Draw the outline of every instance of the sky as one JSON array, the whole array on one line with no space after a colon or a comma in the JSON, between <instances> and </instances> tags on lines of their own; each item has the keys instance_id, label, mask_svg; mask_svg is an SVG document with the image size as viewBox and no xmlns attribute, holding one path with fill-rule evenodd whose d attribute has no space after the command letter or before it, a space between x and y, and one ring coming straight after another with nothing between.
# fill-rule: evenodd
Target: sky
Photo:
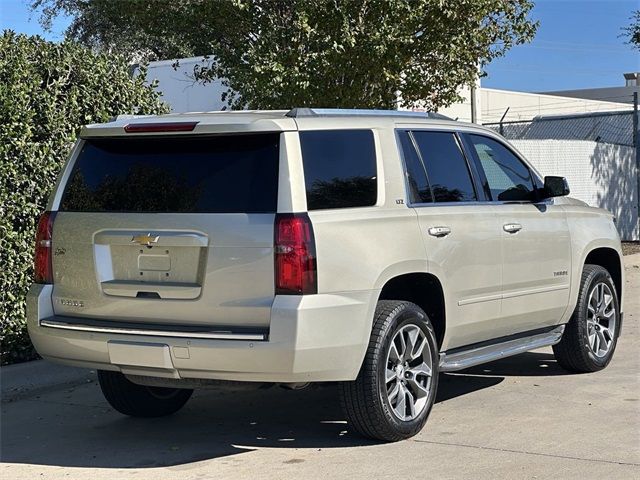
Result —
<instances>
[{"instance_id":1,"label":"sky","mask_svg":"<svg viewBox=\"0 0 640 480\"><path fill-rule=\"evenodd\" d=\"M514 47L503 57L495 60L486 67L487 76L481 80L484 87L533 92L625 85L622 74L626 72L640 71L640 52L634 50L620 37L621 27L629 24L629 18L634 10L640 9L640 0L536 0L531 18L541 22L534 40L528 44ZM30 11L28 0L0 0L0 30L10 28L20 33L39 34L50 40L61 40L69 18L58 19L54 24L51 32L44 32L38 23L38 14Z\"/></svg>"},{"instance_id":2,"label":"sky","mask_svg":"<svg viewBox=\"0 0 640 480\"><path fill-rule=\"evenodd\" d=\"M30 0L0 0L0 30L11 29L19 33L23 33L31 35L40 35L49 40L56 41L62 40L64 36L64 31L71 20L67 18L60 18L55 21L51 32L44 32L38 22L39 15L38 12L32 12L29 6L31 2Z\"/></svg>"},{"instance_id":3,"label":"sky","mask_svg":"<svg viewBox=\"0 0 640 480\"><path fill-rule=\"evenodd\" d=\"M541 22L535 37L531 43L515 47L503 57L495 60L485 69L489 75L481 80L484 87L526 91L547 91L624 85L623 73L640 71L640 52L625 44L625 39L619 37L622 27L628 25L633 11L640 9L640 0L537 0L530 17Z\"/></svg>"}]
</instances>

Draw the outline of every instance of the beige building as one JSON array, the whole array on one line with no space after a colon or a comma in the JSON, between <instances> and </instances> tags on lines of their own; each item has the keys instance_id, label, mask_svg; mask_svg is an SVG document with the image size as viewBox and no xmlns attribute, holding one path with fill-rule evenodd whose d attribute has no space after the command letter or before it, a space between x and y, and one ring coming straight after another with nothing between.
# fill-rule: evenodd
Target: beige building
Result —
<instances>
[{"instance_id":1,"label":"beige building","mask_svg":"<svg viewBox=\"0 0 640 480\"><path fill-rule=\"evenodd\" d=\"M633 104L633 93L640 93L640 72L623 73L624 81L624 86L620 86L599 88L570 90L541 92L547 95L570 97L595 100L603 100L624 103Z\"/></svg>"},{"instance_id":2,"label":"beige building","mask_svg":"<svg viewBox=\"0 0 640 480\"><path fill-rule=\"evenodd\" d=\"M480 87L475 89L463 88L461 92L463 101L438 110L438 112L455 119L480 123L496 123L502 120L506 121L529 120L537 116L548 115L591 113L609 111L630 111L630 105L625 103L534 93Z\"/></svg>"}]
</instances>

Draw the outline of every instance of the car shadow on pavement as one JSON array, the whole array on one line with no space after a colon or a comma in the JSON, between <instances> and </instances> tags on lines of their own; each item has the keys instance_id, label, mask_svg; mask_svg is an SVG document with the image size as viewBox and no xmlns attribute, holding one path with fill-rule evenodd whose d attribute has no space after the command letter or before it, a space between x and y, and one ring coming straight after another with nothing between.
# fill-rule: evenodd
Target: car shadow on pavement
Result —
<instances>
[{"instance_id":1,"label":"car shadow on pavement","mask_svg":"<svg viewBox=\"0 0 640 480\"><path fill-rule=\"evenodd\" d=\"M528 352L522 354L474 367L461 371L462 374L473 375L479 375L502 376L506 377L515 376L548 376L571 375L573 374L560 367L552 353L548 352Z\"/></svg>"},{"instance_id":2,"label":"car shadow on pavement","mask_svg":"<svg viewBox=\"0 0 640 480\"><path fill-rule=\"evenodd\" d=\"M291 448L320 449L373 445L377 443L364 439L351 431L340 408L336 385L329 385L297 391L287 391L278 387L261 390L238 392L201 391L196 393L183 410L170 417L154 419L133 419L116 414L103 400L96 383L91 383L69 391L46 395L38 399L24 400L3 406L0 459L4 462L75 467L136 468L183 465L193 462L223 457L229 462L242 461L239 454L261 448ZM541 362L550 362L547 354L531 353L489 364L491 372L473 369L454 374L441 374L437 402L445 402L457 397L495 386L504 380L504 375L533 375L532 371L541 370L553 376L555 367L541 368Z\"/></svg>"}]
</instances>

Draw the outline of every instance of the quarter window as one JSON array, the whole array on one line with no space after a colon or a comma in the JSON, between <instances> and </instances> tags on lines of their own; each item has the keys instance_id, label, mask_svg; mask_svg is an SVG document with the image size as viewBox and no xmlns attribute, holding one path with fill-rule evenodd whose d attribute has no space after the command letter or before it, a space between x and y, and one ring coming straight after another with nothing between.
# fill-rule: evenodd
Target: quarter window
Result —
<instances>
[{"instance_id":1,"label":"quarter window","mask_svg":"<svg viewBox=\"0 0 640 480\"><path fill-rule=\"evenodd\" d=\"M360 207L375 205L377 198L377 176L375 148L372 130L321 130L299 132L302 152L308 210Z\"/></svg>"},{"instance_id":2,"label":"quarter window","mask_svg":"<svg viewBox=\"0 0 640 480\"><path fill-rule=\"evenodd\" d=\"M504 201L532 201L535 191L533 179L529 168L506 147L499 142L488 137L477 135L469 135L469 139L473 145L480 164L484 172L493 200Z\"/></svg>"},{"instance_id":3,"label":"quarter window","mask_svg":"<svg viewBox=\"0 0 640 480\"><path fill-rule=\"evenodd\" d=\"M476 196L467 162L453 133L445 132L414 131L413 134L426 169L427 175L435 202L455 202L476 201Z\"/></svg>"}]
</instances>

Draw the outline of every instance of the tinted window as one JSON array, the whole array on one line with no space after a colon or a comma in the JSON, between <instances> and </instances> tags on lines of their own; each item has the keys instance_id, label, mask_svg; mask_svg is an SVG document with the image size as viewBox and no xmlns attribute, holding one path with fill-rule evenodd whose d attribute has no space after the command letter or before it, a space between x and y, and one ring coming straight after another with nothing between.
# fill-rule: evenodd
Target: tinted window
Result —
<instances>
[{"instance_id":1,"label":"tinted window","mask_svg":"<svg viewBox=\"0 0 640 480\"><path fill-rule=\"evenodd\" d=\"M506 201L524 201L533 199L534 186L531 173L524 163L519 159L501 143L490 138L478 135L468 135L471 141L485 174L493 200Z\"/></svg>"},{"instance_id":2,"label":"tinted window","mask_svg":"<svg viewBox=\"0 0 640 480\"><path fill-rule=\"evenodd\" d=\"M216 136L209 137L119 138L87 140L80 153L66 187L60 209L68 211L127 212L151 212L246 213L275 212L277 205L279 134L261 134L257 135Z\"/></svg>"},{"instance_id":3,"label":"tinted window","mask_svg":"<svg viewBox=\"0 0 640 480\"><path fill-rule=\"evenodd\" d=\"M331 131L306 131L300 133L308 210L370 206L376 204L377 194L376 162L373 132L369 130L335 130Z\"/></svg>"},{"instance_id":4,"label":"tinted window","mask_svg":"<svg viewBox=\"0 0 640 480\"><path fill-rule=\"evenodd\" d=\"M443 132L431 132L415 131L413 134L425 165L435 202L451 202L474 201L476 197L472 181L466 160L453 133Z\"/></svg>"},{"instance_id":5,"label":"tinted window","mask_svg":"<svg viewBox=\"0 0 640 480\"><path fill-rule=\"evenodd\" d=\"M410 200L413 203L427 203L432 201L432 197L424 167L415 149L409 132L402 131L398 134L405 164L407 175L407 181L409 190Z\"/></svg>"}]
</instances>

